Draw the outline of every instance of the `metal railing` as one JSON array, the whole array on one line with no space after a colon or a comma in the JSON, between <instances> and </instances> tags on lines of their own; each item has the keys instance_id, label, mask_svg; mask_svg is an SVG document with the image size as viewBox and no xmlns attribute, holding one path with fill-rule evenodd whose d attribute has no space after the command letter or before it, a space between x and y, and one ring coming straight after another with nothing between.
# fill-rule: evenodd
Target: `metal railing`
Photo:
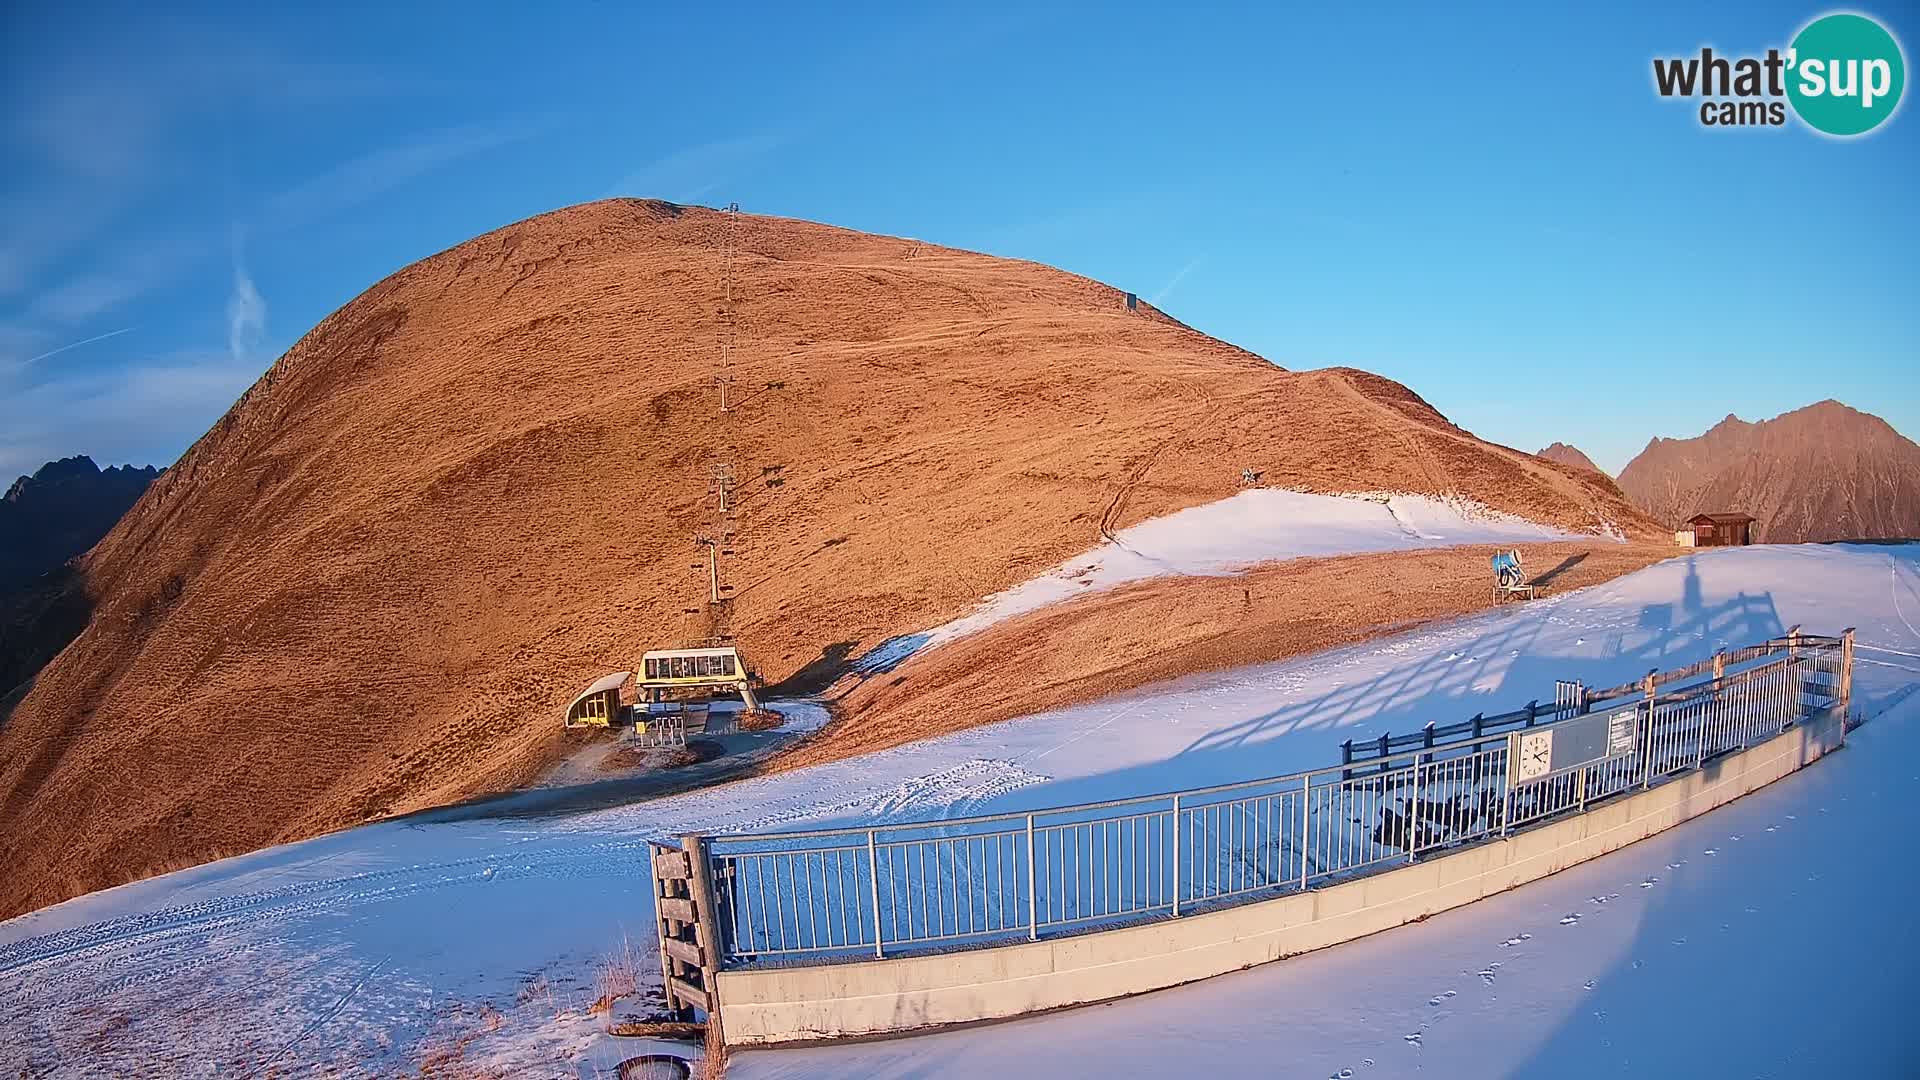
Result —
<instances>
[{"instance_id":1,"label":"metal railing","mask_svg":"<svg viewBox=\"0 0 1920 1080\"><path fill-rule=\"evenodd\" d=\"M1384 732L1374 739L1341 742L1342 764L1367 764L1398 751L1417 747L1427 749L1462 737L1498 734L1580 714L1586 702L1637 693L1645 686L1645 679L1605 690L1590 690L1577 681L1558 680L1554 703L1546 706L1536 699L1520 709L1493 715L1479 714L1467 720L1445 725L1429 724L1417 731L1395 734ZM1784 635L1754 645L1718 652L1708 660L1674 669L1648 673L1656 688L1712 672L1718 677L1755 661L1793 653L1804 639L1810 649L1818 642L1838 640L1802 635L1796 625Z\"/></svg>"},{"instance_id":2,"label":"metal railing","mask_svg":"<svg viewBox=\"0 0 1920 1080\"><path fill-rule=\"evenodd\" d=\"M1414 861L1423 854L1489 839L1695 769L1717 756L1759 743L1824 709L1847 707L1853 633L1839 637L1794 636L1791 646L1748 657L1765 661L1736 671L1714 662L1600 691L1582 690L1549 729L1595 712L1633 712L1632 749L1525 783L1509 783L1508 754L1515 733L1485 734L1342 765L1213 787L1041 810L879 826L704 838L724 965L866 957L1067 935L1284 895Z\"/></svg>"}]
</instances>

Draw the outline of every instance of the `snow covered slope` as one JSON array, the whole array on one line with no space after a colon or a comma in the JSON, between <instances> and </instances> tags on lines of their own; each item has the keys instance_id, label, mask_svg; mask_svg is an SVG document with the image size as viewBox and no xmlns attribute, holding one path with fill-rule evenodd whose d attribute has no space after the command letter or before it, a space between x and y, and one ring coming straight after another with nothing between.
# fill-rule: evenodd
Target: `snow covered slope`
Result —
<instances>
[{"instance_id":1,"label":"snow covered slope","mask_svg":"<svg viewBox=\"0 0 1920 1080\"><path fill-rule=\"evenodd\" d=\"M1798 547L1700 551L1598 587L1309 658L1204 677L853 759L638 805L567 817L489 818L453 811L381 823L121 887L0 924L0 1075L92 1076L152 1068L168 1075L227 1075L264 1062L335 1065L350 1075L407 1071L435 1052L539 1076L602 1076L622 1056L586 1014L598 964L629 937L643 955L652 937L643 840L668 833L1012 810L1246 778L1333 760L1339 739L1451 720L1549 695L1555 676L1606 684L1775 634L1796 622L1820 633L1857 625L1864 650L1855 695L1871 719L1833 760L1673 833L1489 902L1347 946L1135 1002L962 1033L854 1047L736 1055L735 1075L961 1075L955 1069L1074 1074L1165 1058L1174 1075L1206 1062L1227 1076L1260 1063L1355 1075L1619 1072L1614 1054L1697 1066L1737 1033L1772 1052L1789 1043L1807 1055L1774 1073L1795 1076L1854 1063L1873 1076L1912 1042L1886 1014L1914 939L1880 885L1902 889L1913 880L1900 851L1860 852L1865 837L1911 835L1919 762L1920 547ZM1152 1037L1123 1034L1100 1018L1123 1015Z\"/></svg>"},{"instance_id":2,"label":"snow covered slope","mask_svg":"<svg viewBox=\"0 0 1920 1080\"><path fill-rule=\"evenodd\" d=\"M1920 882L1913 860L1877 840L1920 828L1915 796L1920 764L1920 696L1907 696L1851 736L1846 751L1718 811L1612 855L1505 894L1359 941L1164 992L1036 1018L899 1040L732 1055L729 1080L795 1080L846 1076L958 1080L982 1076L1411 1077L1772 1077L1920 1075L1920 1036L1909 1019L1913 965L1920 952L1910 901Z\"/></svg>"},{"instance_id":3,"label":"snow covered slope","mask_svg":"<svg viewBox=\"0 0 1920 1080\"><path fill-rule=\"evenodd\" d=\"M915 652L985 629L1006 619L1081 595L1160 575L1224 575L1258 563L1297 558L1358 554L1443 546L1593 538L1569 533L1465 501L1406 494L1325 495L1277 489L1250 489L1231 497L1161 516L1121 531L1097 547L1019 585L987 598L971 613L930 630L891 638L853 662L857 671L888 670Z\"/></svg>"}]
</instances>

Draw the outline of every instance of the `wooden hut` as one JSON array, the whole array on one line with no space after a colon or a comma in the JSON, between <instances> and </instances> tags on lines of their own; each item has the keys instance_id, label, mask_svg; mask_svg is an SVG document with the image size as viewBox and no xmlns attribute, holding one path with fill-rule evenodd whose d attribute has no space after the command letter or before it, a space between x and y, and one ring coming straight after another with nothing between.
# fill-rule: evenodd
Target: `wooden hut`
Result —
<instances>
[{"instance_id":1,"label":"wooden hut","mask_svg":"<svg viewBox=\"0 0 1920 1080\"><path fill-rule=\"evenodd\" d=\"M1756 518L1740 513L1702 513L1691 518L1688 523L1692 536L1692 546L1700 547L1715 546L1744 546L1752 543L1751 527Z\"/></svg>"}]
</instances>

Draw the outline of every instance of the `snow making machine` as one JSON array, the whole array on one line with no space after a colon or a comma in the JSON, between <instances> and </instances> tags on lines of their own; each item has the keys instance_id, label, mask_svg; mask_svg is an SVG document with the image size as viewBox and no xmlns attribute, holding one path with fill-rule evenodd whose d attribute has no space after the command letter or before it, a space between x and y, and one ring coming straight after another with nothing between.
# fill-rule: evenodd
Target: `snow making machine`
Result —
<instances>
[{"instance_id":1,"label":"snow making machine","mask_svg":"<svg viewBox=\"0 0 1920 1080\"><path fill-rule=\"evenodd\" d=\"M1541 587L1528 581L1524 571L1521 553L1517 549L1495 552L1491 560L1495 603L1513 599L1533 599Z\"/></svg>"}]
</instances>

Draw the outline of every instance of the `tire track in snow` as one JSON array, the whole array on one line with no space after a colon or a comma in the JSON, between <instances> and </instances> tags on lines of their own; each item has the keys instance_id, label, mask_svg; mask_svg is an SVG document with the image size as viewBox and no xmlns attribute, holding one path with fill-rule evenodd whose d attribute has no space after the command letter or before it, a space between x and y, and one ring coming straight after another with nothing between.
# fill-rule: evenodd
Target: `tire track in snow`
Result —
<instances>
[{"instance_id":1,"label":"tire track in snow","mask_svg":"<svg viewBox=\"0 0 1920 1080\"><path fill-rule=\"evenodd\" d=\"M329 1009L281 1047L274 1055L261 1064L250 1076L258 1076L268 1067L283 1058L290 1049L309 1034L338 1015L360 990L391 958L391 952L376 963L354 983L352 987Z\"/></svg>"},{"instance_id":2,"label":"tire track in snow","mask_svg":"<svg viewBox=\"0 0 1920 1080\"><path fill-rule=\"evenodd\" d=\"M258 926L301 916L324 908L376 902L457 885L526 877L581 877L580 866L601 868L618 863L621 854L632 853L637 863L647 841L638 839L599 842L530 856L526 853L482 855L444 862L393 868L218 897L89 924L0 947L0 975L30 972L62 959L84 964L100 954L127 949L141 944L215 932L237 926ZM113 966L108 961L93 964L93 969ZM411 875L425 880L405 881Z\"/></svg>"}]
</instances>

